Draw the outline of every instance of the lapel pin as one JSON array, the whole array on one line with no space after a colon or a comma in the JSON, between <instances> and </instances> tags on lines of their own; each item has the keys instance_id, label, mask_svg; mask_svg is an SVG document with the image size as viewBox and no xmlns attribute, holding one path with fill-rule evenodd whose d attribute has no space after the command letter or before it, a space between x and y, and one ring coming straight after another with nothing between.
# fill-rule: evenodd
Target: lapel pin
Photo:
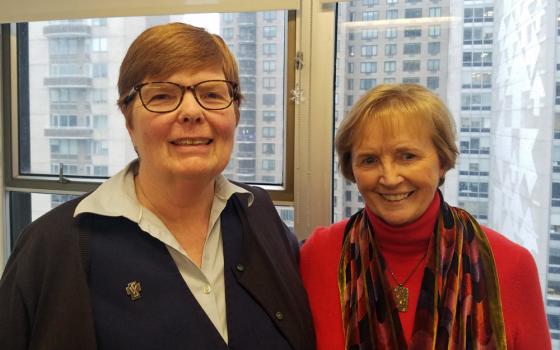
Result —
<instances>
[{"instance_id":1,"label":"lapel pin","mask_svg":"<svg viewBox=\"0 0 560 350\"><path fill-rule=\"evenodd\" d=\"M141 297L140 293L142 289L140 283L136 281L133 281L128 283L127 287L125 288L126 292L130 297L133 301L138 299Z\"/></svg>"}]
</instances>

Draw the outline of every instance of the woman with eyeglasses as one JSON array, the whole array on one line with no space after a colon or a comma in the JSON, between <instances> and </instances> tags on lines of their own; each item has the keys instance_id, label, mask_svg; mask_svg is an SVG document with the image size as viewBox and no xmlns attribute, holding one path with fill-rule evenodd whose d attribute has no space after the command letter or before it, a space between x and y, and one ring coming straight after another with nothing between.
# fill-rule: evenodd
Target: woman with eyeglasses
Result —
<instances>
[{"instance_id":1,"label":"woman with eyeglasses","mask_svg":"<svg viewBox=\"0 0 560 350\"><path fill-rule=\"evenodd\" d=\"M57 207L28 226L17 243L0 282L0 348L5 349L253 349L315 349L313 327L305 292L298 275L298 243L279 217L265 190L226 180L221 174L230 159L242 98L235 59L221 38L202 29L179 23L151 27L141 34L131 45L122 63L118 82L119 106L126 120L126 126L138 158L91 193Z\"/></svg>"},{"instance_id":2,"label":"woman with eyeglasses","mask_svg":"<svg viewBox=\"0 0 560 350\"><path fill-rule=\"evenodd\" d=\"M444 183L446 172L453 168L458 154L453 119L446 106L434 93L422 86L411 84L385 84L370 90L354 105L337 130L335 142L341 173L346 179L355 182L366 206L346 220L316 230L303 245L301 253L301 273L308 293L315 326L318 350L382 350L482 349L503 350L551 349L551 345L536 265L529 251L479 223L477 219L464 210L448 205L438 188Z\"/></svg>"}]
</instances>

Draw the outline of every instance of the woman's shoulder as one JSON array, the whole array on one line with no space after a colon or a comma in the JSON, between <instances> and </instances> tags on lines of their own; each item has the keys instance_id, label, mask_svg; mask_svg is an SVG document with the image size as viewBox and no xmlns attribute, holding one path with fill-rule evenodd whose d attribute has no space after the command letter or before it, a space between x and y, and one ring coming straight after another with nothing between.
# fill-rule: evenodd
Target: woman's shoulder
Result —
<instances>
[{"instance_id":1,"label":"woman's shoulder","mask_svg":"<svg viewBox=\"0 0 560 350\"><path fill-rule=\"evenodd\" d=\"M345 219L328 226L323 226L315 228L313 232L305 241L301 249L301 256L302 262L317 259L317 258L321 259L325 257L325 255L330 255L334 254L339 257L342 244L342 240L344 229L349 219Z\"/></svg>"},{"instance_id":2,"label":"woman's shoulder","mask_svg":"<svg viewBox=\"0 0 560 350\"><path fill-rule=\"evenodd\" d=\"M505 263L509 266L513 263L522 263L531 262L535 264L532 256L528 249L514 242L502 234L488 227L482 226L482 228L486 235L497 263Z\"/></svg>"}]
</instances>

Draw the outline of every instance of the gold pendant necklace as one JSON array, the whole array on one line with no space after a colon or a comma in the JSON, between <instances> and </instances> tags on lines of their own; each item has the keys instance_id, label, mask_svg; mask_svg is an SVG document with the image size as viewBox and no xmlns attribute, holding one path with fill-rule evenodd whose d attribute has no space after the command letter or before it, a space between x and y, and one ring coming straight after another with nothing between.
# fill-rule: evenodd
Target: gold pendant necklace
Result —
<instances>
[{"instance_id":1,"label":"gold pendant necklace","mask_svg":"<svg viewBox=\"0 0 560 350\"><path fill-rule=\"evenodd\" d=\"M395 275L390 269L386 262L386 267L389 272L391 276L397 284L392 290L397 309L400 312L405 312L408 310L409 302L409 289L404 286L409 280L420 265L427 255L427 251L418 262L402 283L399 282Z\"/></svg>"}]
</instances>

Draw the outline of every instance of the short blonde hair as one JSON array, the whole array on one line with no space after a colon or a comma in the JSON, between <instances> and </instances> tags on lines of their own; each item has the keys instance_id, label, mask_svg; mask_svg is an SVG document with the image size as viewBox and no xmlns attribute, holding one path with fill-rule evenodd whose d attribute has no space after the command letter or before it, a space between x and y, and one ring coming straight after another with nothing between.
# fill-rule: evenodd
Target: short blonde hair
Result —
<instances>
[{"instance_id":1,"label":"short blonde hair","mask_svg":"<svg viewBox=\"0 0 560 350\"><path fill-rule=\"evenodd\" d=\"M129 48L121 64L118 83L119 98L117 104L125 116L127 125L131 126L132 120L130 105L126 99L132 88L147 78L154 79L164 79L178 72L186 70L194 71L202 69L215 67L223 70L226 79L237 84L239 92L239 77L237 64L235 58L221 37L208 33L205 29L182 23L172 23L155 26L147 29L136 38ZM237 121L239 121L239 109L242 97L240 91L235 98L234 107Z\"/></svg>"},{"instance_id":2,"label":"short blonde hair","mask_svg":"<svg viewBox=\"0 0 560 350\"><path fill-rule=\"evenodd\" d=\"M336 133L335 145L338 156L339 167L343 176L349 180L355 182L352 166L352 149L365 126L372 120L381 120L389 124L394 122L397 116L404 119L413 118L416 123L429 126L432 141L437 151L441 167L446 172L455 166L456 159L459 153L456 144L456 134L454 121L448 109L439 97L424 87L413 84L385 84L380 85L369 91L357 101L340 125ZM439 185L443 185L444 177L440 179Z\"/></svg>"}]
</instances>

